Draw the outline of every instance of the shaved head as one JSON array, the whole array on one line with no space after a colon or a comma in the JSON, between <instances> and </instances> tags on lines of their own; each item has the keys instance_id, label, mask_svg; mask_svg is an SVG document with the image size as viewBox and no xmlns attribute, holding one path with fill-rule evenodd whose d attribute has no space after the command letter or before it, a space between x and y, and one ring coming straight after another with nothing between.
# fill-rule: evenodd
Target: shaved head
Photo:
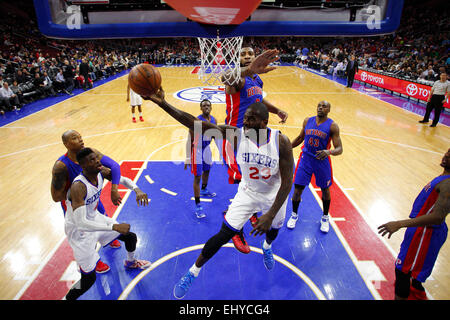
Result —
<instances>
[{"instance_id":1,"label":"shaved head","mask_svg":"<svg viewBox=\"0 0 450 320\"><path fill-rule=\"evenodd\" d=\"M62 135L62 141L65 147L69 150L75 153L84 148L84 143L82 138L80 134L75 130L66 130Z\"/></svg>"},{"instance_id":2,"label":"shaved head","mask_svg":"<svg viewBox=\"0 0 450 320\"><path fill-rule=\"evenodd\" d=\"M68 140L73 134L78 134L78 135L80 134L76 131L71 129L72 130L69 130L65 131L62 135L62 142L65 144Z\"/></svg>"}]
</instances>

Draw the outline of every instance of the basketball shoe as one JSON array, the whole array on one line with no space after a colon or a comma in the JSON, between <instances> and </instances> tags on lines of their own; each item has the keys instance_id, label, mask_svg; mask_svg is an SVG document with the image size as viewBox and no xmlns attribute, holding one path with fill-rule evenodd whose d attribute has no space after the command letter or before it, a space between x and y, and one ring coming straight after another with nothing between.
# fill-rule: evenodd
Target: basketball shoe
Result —
<instances>
[{"instance_id":1,"label":"basketball shoe","mask_svg":"<svg viewBox=\"0 0 450 320\"><path fill-rule=\"evenodd\" d=\"M245 254L247 254L251 251L249 246L243 235L243 231L241 230L239 233L232 237L232 240L234 245L237 250Z\"/></svg>"},{"instance_id":2,"label":"basketball shoe","mask_svg":"<svg viewBox=\"0 0 450 320\"><path fill-rule=\"evenodd\" d=\"M427 292L417 289L411 285L410 288L410 293L408 297L408 300L428 300L426 293Z\"/></svg>"},{"instance_id":3,"label":"basketball shoe","mask_svg":"<svg viewBox=\"0 0 450 320\"><path fill-rule=\"evenodd\" d=\"M144 122L144 120L142 116L140 116L139 119L141 122Z\"/></svg>"},{"instance_id":4,"label":"basketball shoe","mask_svg":"<svg viewBox=\"0 0 450 320\"><path fill-rule=\"evenodd\" d=\"M134 259L133 261L124 260L124 265L126 268L133 269L146 269L151 266L151 262L150 261Z\"/></svg>"},{"instance_id":5,"label":"basketball shoe","mask_svg":"<svg viewBox=\"0 0 450 320\"><path fill-rule=\"evenodd\" d=\"M329 229L329 216L327 215L323 215L320 222L321 224L320 230L325 233L328 233Z\"/></svg>"},{"instance_id":6,"label":"basketball shoe","mask_svg":"<svg viewBox=\"0 0 450 320\"><path fill-rule=\"evenodd\" d=\"M263 262L267 270L272 270L274 266L275 262L273 257L273 253L272 248L266 249L265 250L263 245L262 249L263 253Z\"/></svg>"},{"instance_id":7,"label":"basketball shoe","mask_svg":"<svg viewBox=\"0 0 450 320\"><path fill-rule=\"evenodd\" d=\"M182 299L186 294L190 287L192 283L196 278L192 272L188 271L180 280L175 286L174 289L173 293L176 299Z\"/></svg>"},{"instance_id":8,"label":"basketball shoe","mask_svg":"<svg viewBox=\"0 0 450 320\"><path fill-rule=\"evenodd\" d=\"M115 241L114 239L114 241L110 243L110 247L115 248L120 248L121 246L120 242L118 242L120 241L116 239Z\"/></svg>"},{"instance_id":9,"label":"basketball shoe","mask_svg":"<svg viewBox=\"0 0 450 320\"><path fill-rule=\"evenodd\" d=\"M206 189L201 189L200 192L200 196L209 197L215 197L216 195L216 193L213 193L209 191L209 190L205 188Z\"/></svg>"},{"instance_id":10,"label":"basketball shoe","mask_svg":"<svg viewBox=\"0 0 450 320\"><path fill-rule=\"evenodd\" d=\"M203 207L199 204L196 205L195 213L198 219L206 217L206 215L207 214L203 213Z\"/></svg>"},{"instance_id":11,"label":"basketball shoe","mask_svg":"<svg viewBox=\"0 0 450 320\"><path fill-rule=\"evenodd\" d=\"M298 220L298 215L293 213L292 212L291 216L287 223L287 228L292 229L294 229Z\"/></svg>"},{"instance_id":12,"label":"basketball shoe","mask_svg":"<svg viewBox=\"0 0 450 320\"><path fill-rule=\"evenodd\" d=\"M97 263L95 270L96 272L100 274L108 272L110 269L111 268L100 260Z\"/></svg>"}]
</instances>

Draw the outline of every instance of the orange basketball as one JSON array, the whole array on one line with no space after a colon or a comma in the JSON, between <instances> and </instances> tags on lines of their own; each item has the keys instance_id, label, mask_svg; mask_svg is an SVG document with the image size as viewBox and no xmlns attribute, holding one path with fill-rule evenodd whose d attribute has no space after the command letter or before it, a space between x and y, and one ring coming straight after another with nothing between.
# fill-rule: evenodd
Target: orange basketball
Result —
<instances>
[{"instance_id":1,"label":"orange basketball","mask_svg":"<svg viewBox=\"0 0 450 320\"><path fill-rule=\"evenodd\" d=\"M133 67L128 76L128 82L131 89L138 94L142 96L147 97L154 93L158 91L161 86L161 77L160 73L157 68L149 64L142 63Z\"/></svg>"}]
</instances>

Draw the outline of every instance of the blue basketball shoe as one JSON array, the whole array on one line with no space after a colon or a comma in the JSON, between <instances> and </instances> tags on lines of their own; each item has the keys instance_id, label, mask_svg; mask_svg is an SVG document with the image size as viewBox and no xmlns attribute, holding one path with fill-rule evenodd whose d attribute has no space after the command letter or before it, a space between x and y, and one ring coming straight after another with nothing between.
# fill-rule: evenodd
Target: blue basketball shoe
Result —
<instances>
[{"instance_id":1,"label":"blue basketball shoe","mask_svg":"<svg viewBox=\"0 0 450 320\"><path fill-rule=\"evenodd\" d=\"M263 254L263 261L265 266L267 270L272 270L274 266L275 262L273 256L272 248L266 249L265 250L263 246L262 248Z\"/></svg>"},{"instance_id":2,"label":"blue basketball shoe","mask_svg":"<svg viewBox=\"0 0 450 320\"><path fill-rule=\"evenodd\" d=\"M174 297L178 299L182 299L186 294L190 287L192 283L196 278L193 273L192 274L189 270L180 280L175 286L173 291Z\"/></svg>"},{"instance_id":3,"label":"blue basketball shoe","mask_svg":"<svg viewBox=\"0 0 450 320\"><path fill-rule=\"evenodd\" d=\"M200 196L207 197L211 197L211 198L216 196L216 193L213 193L209 191L209 190L205 188L206 189L201 189L200 192Z\"/></svg>"}]
</instances>

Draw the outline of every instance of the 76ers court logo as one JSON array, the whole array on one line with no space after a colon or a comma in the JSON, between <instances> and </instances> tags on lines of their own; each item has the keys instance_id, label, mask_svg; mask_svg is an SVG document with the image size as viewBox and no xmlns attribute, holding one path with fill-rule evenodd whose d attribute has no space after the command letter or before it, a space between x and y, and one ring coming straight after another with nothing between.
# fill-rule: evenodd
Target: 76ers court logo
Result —
<instances>
[{"instance_id":1,"label":"76ers court logo","mask_svg":"<svg viewBox=\"0 0 450 320\"><path fill-rule=\"evenodd\" d=\"M202 100L207 99L213 104L217 103L221 103L226 104L225 91L225 86L203 86L201 87L196 87L184 89L179 91L175 92L173 96L178 99L185 101L190 102L200 103ZM267 93L263 92L263 97L265 97Z\"/></svg>"}]
</instances>

